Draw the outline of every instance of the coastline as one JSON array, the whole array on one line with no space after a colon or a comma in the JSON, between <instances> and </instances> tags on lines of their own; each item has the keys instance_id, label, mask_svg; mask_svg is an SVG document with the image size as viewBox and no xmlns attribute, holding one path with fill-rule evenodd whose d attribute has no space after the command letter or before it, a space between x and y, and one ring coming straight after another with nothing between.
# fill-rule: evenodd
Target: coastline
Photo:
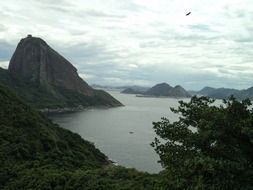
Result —
<instances>
[{"instance_id":1,"label":"coastline","mask_svg":"<svg viewBox=\"0 0 253 190\"><path fill-rule=\"evenodd\" d=\"M170 98L177 99L181 99L192 98L190 97L186 97L172 96L162 96L148 95L144 95L136 94L136 98L137 97L143 98L141 97L150 98Z\"/></svg>"},{"instance_id":2,"label":"coastline","mask_svg":"<svg viewBox=\"0 0 253 190\"><path fill-rule=\"evenodd\" d=\"M76 107L71 107L55 108L46 108L36 109L39 111L43 113L64 113L75 112L79 112L87 110L96 108L105 109L120 107L125 106L123 105L117 105L113 106L109 105L105 106L107 105L93 106L89 106L85 107L81 105L80 105Z\"/></svg>"}]
</instances>

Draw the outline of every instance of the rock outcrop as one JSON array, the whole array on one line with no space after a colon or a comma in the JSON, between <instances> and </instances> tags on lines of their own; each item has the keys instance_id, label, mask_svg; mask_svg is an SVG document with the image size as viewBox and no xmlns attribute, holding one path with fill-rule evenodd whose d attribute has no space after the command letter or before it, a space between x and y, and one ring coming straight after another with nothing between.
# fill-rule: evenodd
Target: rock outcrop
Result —
<instances>
[{"instance_id":1,"label":"rock outcrop","mask_svg":"<svg viewBox=\"0 0 253 190\"><path fill-rule=\"evenodd\" d=\"M76 91L82 94L92 96L93 92L92 88L84 81L78 76L77 70L71 63L58 53L49 46L45 41L40 38L33 37L29 35L20 41L10 61L9 68L8 70L11 72L17 73L32 82L42 84L46 84L58 86L68 89Z\"/></svg>"},{"instance_id":2,"label":"rock outcrop","mask_svg":"<svg viewBox=\"0 0 253 190\"><path fill-rule=\"evenodd\" d=\"M82 107L106 106L107 107L122 106L122 104L105 91L101 90L96 90L91 87L82 79L78 76L77 69L67 60L48 45L44 40L29 35L20 41L10 61L8 71L1 69L0 70L3 74L0 78L0 82L14 91L30 105L40 109L58 109Z\"/></svg>"}]
</instances>

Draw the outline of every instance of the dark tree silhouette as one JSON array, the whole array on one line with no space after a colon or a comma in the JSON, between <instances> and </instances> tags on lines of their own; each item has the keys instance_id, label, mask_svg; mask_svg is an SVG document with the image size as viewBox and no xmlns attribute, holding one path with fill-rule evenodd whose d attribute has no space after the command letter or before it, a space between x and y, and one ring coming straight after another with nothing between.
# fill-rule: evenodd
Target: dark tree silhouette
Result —
<instances>
[{"instance_id":1,"label":"dark tree silhouette","mask_svg":"<svg viewBox=\"0 0 253 190\"><path fill-rule=\"evenodd\" d=\"M234 97L230 97L227 101L225 99L223 105L215 106L213 100L206 97L197 97L195 96L187 103L180 100L178 109L171 109L174 113L179 114L179 119L175 122L171 122L165 118L158 122L153 123L155 131L158 136L152 144L156 151L160 157L160 161L166 170L164 171L165 177L164 184L167 189L213 189L211 190L224 189L236 190L243 189L253 189L253 112L250 100L246 99L241 102L237 101Z\"/></svg>"}]
</instances>

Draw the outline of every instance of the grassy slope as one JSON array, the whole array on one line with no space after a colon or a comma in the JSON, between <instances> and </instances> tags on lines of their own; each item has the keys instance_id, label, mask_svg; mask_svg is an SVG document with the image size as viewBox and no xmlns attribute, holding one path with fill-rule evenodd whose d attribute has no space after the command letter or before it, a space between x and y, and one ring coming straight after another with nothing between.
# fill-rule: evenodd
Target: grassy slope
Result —
<instances>
[{"instance_id":1,"label":"grassy slope","mask_svg":"<svg viewBox=\"0 0 253 190\"><path fill-rule=\"evenodd\" d=\"M43 115L35 111L25 104L11 92L0 85L0 189L8 190L21 189L52 190L50 189L71 189L75 190L80 189L106 189L110 190L127 189L135 190L148 189L159 189L159 181L156 175L152 175L145 173L140 173L133 169L127 169L119 167L106 166L106 156L98 150L91 144L83 139L78 135L61 128L54 124Z\"/></svg>"},{"instance_id":2,"label":"grassy slope","mask_svg":"<svg viewBox=\"0 0 253 190\"><path fill-rule=\"evenodd\" d=\"M55 108L72 107L76 107L80 105L87 106L118 106L123 105L107 93L103 91L95 90L95 96L92 97L86 96L74 91L55 86L40 85L34 84L25 80L25 79L19 76L14 75L7 70L0 68L0 83L10 88L28 104L36 108Z\"/></svg>"}]
</instances>

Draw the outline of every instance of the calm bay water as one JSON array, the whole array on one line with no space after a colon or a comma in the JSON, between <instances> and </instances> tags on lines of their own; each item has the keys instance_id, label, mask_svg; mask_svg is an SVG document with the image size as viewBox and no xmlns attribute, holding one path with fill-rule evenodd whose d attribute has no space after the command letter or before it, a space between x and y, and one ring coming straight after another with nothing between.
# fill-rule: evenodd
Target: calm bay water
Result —
<instances>
[{"instance_id":1,"label":"calm bay water","mask_svg":"<svg viewBox=\"0 0 253 190\"><path fill-rule=\"evenodd\" d=\"M159 158L150 144L154 140L155 135L152 124L153 121L159 121L161 117L166 117L173 121L178 117L170 111L170 107L178 107L178 99L164 98L156 98L136 97L135 95L121 94L118 92L114 92L110 91L109 93L124 104L124 107L105 109L92 109L81 112L60 114L51 116L51 119L62 127L68 129L81 135L85 139L95 143L96 147L100 149L104 153L111 159L116 161L120 165L131 168L135 168L142 171L146 171L152 173L156 173L162 170L162 168L158 162Z\"/></svg>"}]
</instances>

